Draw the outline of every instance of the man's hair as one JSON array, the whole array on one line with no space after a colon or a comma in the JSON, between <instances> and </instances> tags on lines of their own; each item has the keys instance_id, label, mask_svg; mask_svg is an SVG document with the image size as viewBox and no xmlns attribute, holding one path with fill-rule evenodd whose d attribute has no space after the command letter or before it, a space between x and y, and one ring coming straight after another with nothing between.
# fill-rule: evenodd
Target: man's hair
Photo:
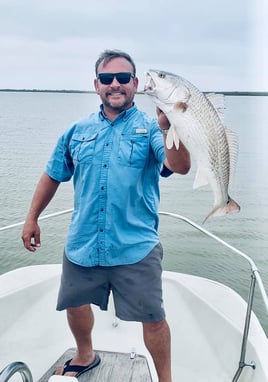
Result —
<instances>
[{"instance_id":1,"label":"man's hair","mask_svg":"<svg viewBox=\"0 0 268 382\"><path fill-rule=\"evenodd\" d=\"M136 75L136 67L134 62L130 55L122 51L118 50L104 50L100 55L95 65L95 69L96 77L98 74L98 68L101 62L102 64L102 61L104 66L113 59L116 58L120 58L120 57L124 58L128 61L129 61L133 68L133 73L135 77Z\"/></svg>"}]
</instances>

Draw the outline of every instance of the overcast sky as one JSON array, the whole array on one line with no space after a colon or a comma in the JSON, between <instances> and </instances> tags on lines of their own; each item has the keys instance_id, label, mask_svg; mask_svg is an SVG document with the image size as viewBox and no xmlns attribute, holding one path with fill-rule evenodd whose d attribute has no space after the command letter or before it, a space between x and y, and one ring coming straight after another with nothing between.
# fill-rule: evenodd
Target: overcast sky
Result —
<instances>
[{"instance_id":1,"label":"overcast sky","mask_svg":"<svg viewBox=\"0 0 268 382\"><path fill-rule=\"evenodd\" d=\"M144 82L144 72L150 68L161 69L179 74L191 81L202 90L268 90L268 0L94 0L48 0L44 1L32 0L0 0L0 88L55 89L70 89L93 90L94 65L99 53L105 49L119 49L127 51L135 60L142 90Z\"/></svg>"}]
</instances>

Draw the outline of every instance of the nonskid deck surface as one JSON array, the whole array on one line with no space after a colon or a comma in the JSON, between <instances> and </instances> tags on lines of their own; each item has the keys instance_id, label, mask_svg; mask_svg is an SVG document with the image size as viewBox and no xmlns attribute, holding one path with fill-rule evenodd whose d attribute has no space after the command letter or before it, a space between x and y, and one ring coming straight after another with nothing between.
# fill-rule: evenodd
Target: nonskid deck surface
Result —
<instances>
[{"instance_id":1,"label":"nonskid deck surface","mask_svg":"<svg viewBox=\"0 0 268 382\"><path fill-rule=\"evenodd\" d=\"M132 358L131 353L123 353L104 351L94 350L101 357L101 363L93 369L83 374L78 378L79 382L86 382L90 381L99 382L116 382L120 381L129 382L152 382L152 379L147 361L145 357L137 354ZM71 348L66 351L37 382L47 382L57 367L64 364L69 359L75 355L76 350L75 348Z\"/></svg>"}]
</instances>

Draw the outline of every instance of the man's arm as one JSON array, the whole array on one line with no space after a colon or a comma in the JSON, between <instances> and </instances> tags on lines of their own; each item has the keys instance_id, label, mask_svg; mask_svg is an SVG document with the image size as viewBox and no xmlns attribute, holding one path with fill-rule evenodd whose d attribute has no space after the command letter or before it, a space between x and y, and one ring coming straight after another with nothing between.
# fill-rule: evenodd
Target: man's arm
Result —
<instances>
[{"instance_id":1,"label":"man's arm","mask_svg":"<svg viewBox=\"0 0 268 382\"><path fill-rule=\"evenodd\" d=\"M33 252L41 245L40 238L40 229L38 223L38 218L43 210L44 210L49 203L53 197L60 183L54 180L44 173L41 177L35 191L31 204L30 209L25 222L22 233L22 238L25 248Z\"/></svg>"},{"instance_id":2,"label":"man's arm","mask_svg":"<svg viewBox=\"0 0 268 382\"><path fill-rule=\"evenodd\" d=\"M163 133L166 156L166 159L164 163L167 168L173 172L181 174L187 174L191 166L191 162L190 155L188 151L180 140L179 150L176 149L175 144L171 149L167 149L166 144L166 135ZM165 130L169 130L170 124L165 114L158 108L156 110L158 118L158 122L160 129Z\"/></svg>"}]
</instances>

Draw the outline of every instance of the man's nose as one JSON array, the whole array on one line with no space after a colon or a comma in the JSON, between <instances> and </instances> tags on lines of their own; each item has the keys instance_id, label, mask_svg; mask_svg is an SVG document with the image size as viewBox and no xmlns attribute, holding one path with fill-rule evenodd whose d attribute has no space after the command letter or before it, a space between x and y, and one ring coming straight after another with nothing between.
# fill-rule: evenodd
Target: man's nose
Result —
<instances>
[{"instance_id":1,"label":"man's nose","mask_svg":"<svg viewBox=\"0 0 268 382\"><path fill-rule=\"evenodd\" d=\"M116 78L116 77L115 75L111 84L112 87L119 87L120 85L120 84Z\"/></svg>"}]
</instances>

